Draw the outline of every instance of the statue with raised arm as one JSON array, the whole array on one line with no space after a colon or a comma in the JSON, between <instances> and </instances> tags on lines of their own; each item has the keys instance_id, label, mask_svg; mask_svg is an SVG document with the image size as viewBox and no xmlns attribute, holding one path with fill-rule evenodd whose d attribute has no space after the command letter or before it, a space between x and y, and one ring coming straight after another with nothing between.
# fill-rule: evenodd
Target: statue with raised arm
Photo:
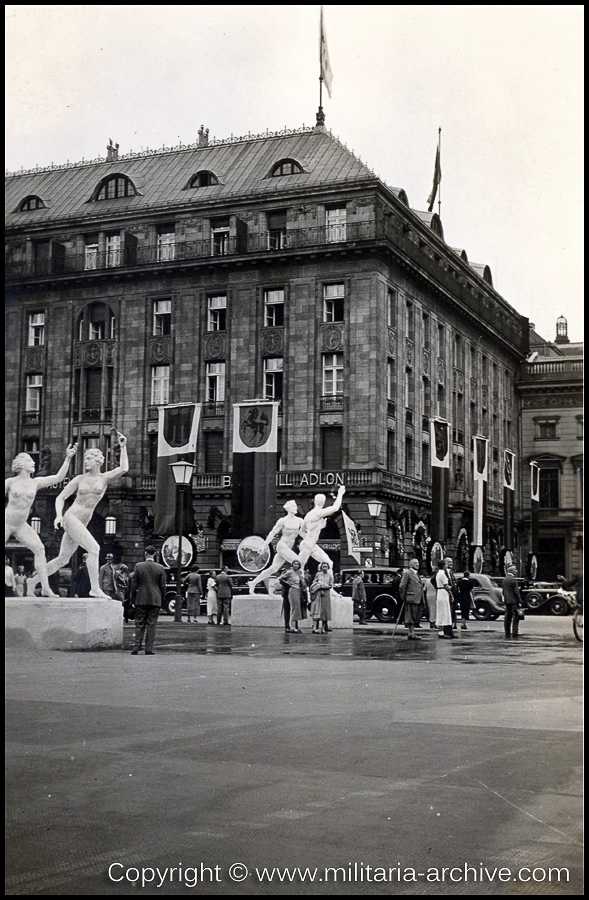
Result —
<instances>
[{"instance_id":1,"label":"statue with raised arm","mask_svg":"<svg viewBox=\"0 0 589 900\"><path fill-rule=\"evenodd\" d=\"M62 526L64 530L59 555L47 565L47 574L51 575L67 564L79 545L88 553L86 563L91 584L89 596L110 599L99 586L99 544L86 528L97 505L104 495L109 484L113 482L127 472L129 468L126 437L117 431L120 449L120 466L106 472L100 472L105 458L98 448L89 448L84 455L84 472L71 480L55 500L56 516L54 523L56 528ZM64 512L64 505L66 500L76 494L73 504Z\"/></svg>"},{"instance_id":2,"label":"statue with raised arm","mask_svg":"<svg viewBox=\"0 0 589 900\"><path fill-rule=\"evenodd\" d=\"M34 553L34 563L43 596L56 596L49 586L45 550L39 536L27 522L37 491L41 488L54 486L63 480L67 474L71 461L77 451L77 444L71 444L67 447L65 459L59 471L54 475L34 478L35 464L31 456L24 452L17 455L13 461L11 469L16 475L5 480L5 495L8 501L5 510L5 544L12 535L23 545Z\"/></svg>"},{"instance_id":3,"label":"statue with raised arm","mask_svg":"<svg viewBox=\"0 0 589 900\"><path fill-rule=\"evenodd\" d=\"M280 535L276 548L274 559L270 565L249 582L249 589L252 594L255 586L264 580L268 586L268 578L280 570L285 563L291 563L299 558L292 548L303 524L303 519L297 515L298 510L297 503L293 500L289 500L284 505L287 515L279 519L266 538L265 543L269 546L276 537Z\"/></svg>"},{"instance_id":4,"label":"statue with raised arm","mask_svg":"<svg viewBox=\"0 0 589 900\"><path fill-rule=\"evenodd\" d=\"M303 569L310 557L322 563L327 563L331 572L334 564L327 554L318 545L321 530L325 527L327 518L340 510L345 489L343 485L339 487L337 496L333 505L325 508L326 496L323 494L317 494L314 499L314 507L304 517L301 532L302 541L300 545L298 558Z\"/></svg>"}]
</instances>

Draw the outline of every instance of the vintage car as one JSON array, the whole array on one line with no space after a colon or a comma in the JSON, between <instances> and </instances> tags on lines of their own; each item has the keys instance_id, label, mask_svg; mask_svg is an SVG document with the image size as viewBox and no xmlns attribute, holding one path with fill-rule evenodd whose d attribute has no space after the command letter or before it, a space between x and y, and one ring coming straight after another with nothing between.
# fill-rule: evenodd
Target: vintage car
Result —
<instances>
[{"instance_id":1,"label":"vintage car","mask_svg":"<svg viewBox=\"0 0 589 900\"><path fill-rule=\"evenodd\" d=\"M476 585L473 589L472 611L475 619L480 620L494 620L505 613L505 607L503 603L503 597L501 589L491 577L483 573L470 573L470 578ZM458 581L464 576L460 573L455 573L456 580Z\"/></svg>"},{"instance_id":2,"label":"vintage car","mask_svg":"<svg viewBox=\"0 0 589 900\"><path fill-rule=\"evenodd\" d=\"M167 574L166 592L162 612L174 616L176 607L176 573L175 569L168 569ZM231 578L233 586L233 595L250 594L249 583L255 575L241 570L229 570L228 574ZM206 586L209 576L215 577L222 569L203 569L199 571L203 588L203 595L201 599L199 615L206 615ZM182 572L182 593L183 601L182 608L186 610L186 594L188 570ZM255 594L262 594L267 591L262 583L255 587ZM274 589L275 579L271 579L269 588Z\"/></svg>"},{"instance_id":3,"label":"vintage car","mask_svg":"<svg viewBox=\"0 0 589 900\"><path fill-rule=\"evenodd\" d=\"M564 590L559 582L533 582L526 585L521 592L526 606L531 610L537 610L544 613L548 612L553 615L560 616L566 615L574 609L577 597L573 591Z\"/></svg>"},{"instance_id":4,"label":"vintage car","mask_svg":"<svg viewBox=\"0 0 589 900\"><path fill-rule=\"evenodd\" d=\"M398 588L402 573L402 569L390 567L364 567L364 582L366 594L366 619L374 617L382 622L395 622L401 605L398 593ZM346 597L352 597L352 583L354 578L361 569L361 567L342 569L334 585L334 590ZM354 614L359 616L359 607L355 602L354 607Z\"/></svg>"}]
</instances>

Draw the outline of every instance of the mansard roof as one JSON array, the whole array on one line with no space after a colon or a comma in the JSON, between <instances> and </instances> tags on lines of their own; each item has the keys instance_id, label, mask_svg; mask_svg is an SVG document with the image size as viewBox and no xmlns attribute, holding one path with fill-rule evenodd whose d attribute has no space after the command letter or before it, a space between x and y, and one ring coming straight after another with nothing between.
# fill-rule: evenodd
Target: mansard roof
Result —
<instances>
[{"instance_id":1,"label":"mansard roof","mask_svg":"<svg viewBox=\"0 0 589 900\"><path fill-rule=\"evenodd\" d=\"M325 130L309 128L283 134L217 141L206 147L177 148L134 155L130 154L109 160L12 175L6 180L6 225L23 226L70 218L93 218L98 215L182 206L192 201L224 201L238 196L282 193L296 190L375 179L374 173L337 139ZM136 190L136 195L95 201L98 184L113 175L130 179ZM276 176L270 175L275 163L285 159L295 159L301 164L303 172ZM214 172L219 183L186 189L193 176L204 169ZM48 208L18 212L21 201L29 195L41 195Z\"/></svg>"}]
</instances>

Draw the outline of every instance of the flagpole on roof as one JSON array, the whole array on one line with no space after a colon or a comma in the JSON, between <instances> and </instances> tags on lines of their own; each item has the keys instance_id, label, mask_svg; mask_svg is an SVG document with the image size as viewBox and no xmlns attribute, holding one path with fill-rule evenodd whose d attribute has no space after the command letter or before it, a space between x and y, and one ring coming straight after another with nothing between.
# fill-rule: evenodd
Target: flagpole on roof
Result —
<instances>
[{"instance_id":1,"label":"flagpole on roof","mask_svg":"<svg viewBox=\"0 0 589 900\"><path fill-rule=\"evenodd\" d=\"M319 108L317 114L316 121L318 126L325 126L325 115L322 106L322 91L324 82L329 96L331 97L331 90L332 74L330 66L326 39L323 18L323 5L320 8L320 38L319 45L320 71L319 82L320 86L319 97Z\"/></svg>"},{"instance_id":2,"label":"flagpole on roof","mask_svg":"<svg viewBox=\"0 0 589 900\"><path fill-rule=\"evenodd\" d=\"M439 127L438 151L439 171L438 196L438 213L440 219L441 217L441 127Z\"/></svg>"}]
</instances>

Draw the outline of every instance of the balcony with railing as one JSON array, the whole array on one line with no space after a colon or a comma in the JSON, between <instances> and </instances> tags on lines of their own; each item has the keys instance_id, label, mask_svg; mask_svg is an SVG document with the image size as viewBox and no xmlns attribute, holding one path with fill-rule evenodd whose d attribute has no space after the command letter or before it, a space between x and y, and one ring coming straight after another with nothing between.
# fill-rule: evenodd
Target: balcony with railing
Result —
<instances>
[{"instance_id":1,"label":"balcony with railing","mask_svg":"<svg viewBox=\"0 0 589 900\"><path fill-rule=\"evenodd\" d=\"M583 359L577 358L564 359L549 359L527 362L522 366L520 378L524 382L546 382L583 381Z\"/></svg>"},{"instance_id":2,"label":"balcony with railing","mask_svg":"<svg viewBox=\"0 0 589 900\"><path fill-rule=\"evenodd\" d=\"M220 417L224 416L225 408L225 403L216 401L208 401L202 404L202 413L203 417Z\"/></svg>"},{"instance_id":3,"label":"balcony with railing","mask_svg":"<svg viewBox=\"0 0 589 900\"><path fill-rule=\"evenodd\" d=\"M343 395L334 394L322 395L320 401L320 412L332 412L343 411L344 407L344 400Z\"/></svg>"}]
</instances>

